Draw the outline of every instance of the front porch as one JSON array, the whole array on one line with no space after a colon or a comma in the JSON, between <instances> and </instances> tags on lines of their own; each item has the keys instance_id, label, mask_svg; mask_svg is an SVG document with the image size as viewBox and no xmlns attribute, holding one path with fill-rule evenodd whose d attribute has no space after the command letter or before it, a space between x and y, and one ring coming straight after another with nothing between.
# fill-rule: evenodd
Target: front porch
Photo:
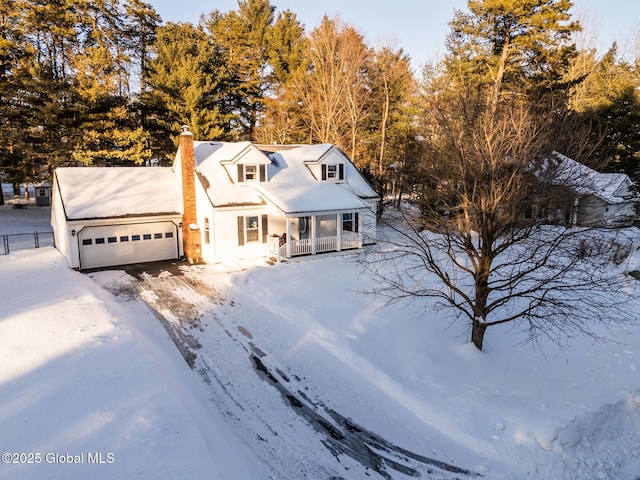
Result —
<instances>
[{"instance_id":1,"label":"front porch","mask_svg":"<svg viewBox=\"0 0 640 480\"><path fill-rule=\"evenodd\" d=\"M298 216L286 217L286 231L282 236L274 235L267 238L267 256L274 258L279 261L297 256L308 255L330 252L339 252L345 250L362 248L362 239L359 223L359 214L355 212L340 212L333 214Z\"/></svg>"}]
</instances>

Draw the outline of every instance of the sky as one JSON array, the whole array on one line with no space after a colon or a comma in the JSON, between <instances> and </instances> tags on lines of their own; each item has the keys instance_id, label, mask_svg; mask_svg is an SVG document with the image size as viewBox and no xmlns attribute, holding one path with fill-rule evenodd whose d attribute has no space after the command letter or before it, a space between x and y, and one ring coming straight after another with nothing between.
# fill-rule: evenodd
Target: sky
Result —
<instances>
[{"instance_id":1,"label":"sky","mask_svg":"<svg viewBox=\"0 0 640 480\"><path fill-rule=\"evenodd\" d=\"M289 9L295 13L308 31L317 26L325 13L332 18L337 15L344 21L358 28L372 46L393 43L396 47L400 47L411 56L414 69L419 69L426 61L436 59L444 53L444 39L449 30L448 23L452 18L456 9L466 10L467 0L348 0L326 0L320 1L270 0L277 8L276 12ZM574 0L574 13L585 12L589 21L589 30L597 32L597 48L602 52L606 51L613 41L632 37L632 30L640 31L640 2L636 0ZM237 0L147 0L157 11L164 21L186 21L197 23L201 14L210 12L216 9L225 12L237 8Z\"/></svg>"}]
</instances>

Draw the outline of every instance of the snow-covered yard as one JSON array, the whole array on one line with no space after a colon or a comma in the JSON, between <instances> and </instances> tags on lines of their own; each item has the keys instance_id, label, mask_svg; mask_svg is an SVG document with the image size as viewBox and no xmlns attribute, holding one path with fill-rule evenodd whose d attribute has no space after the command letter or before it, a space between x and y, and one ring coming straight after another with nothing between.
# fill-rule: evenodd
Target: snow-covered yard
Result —
<instances>
[{"instance_id":1,"label":"snow-covered yard","mask_svg":"<svg viewBox=\"0 0 640 480\"><path fill-rule=\"evenodd\" d=\"M261 262L231 265L177 266L126 272L119 270L82 274L69 270L59 252L50 247L0 256L0 452L42 453L40 464L0 464L0 478L124 478L299 479L426 478L549 479L601 479L638 480L640 469L640 326L611 331L608 344L578 338L565 348L543 343L542 351L517 344L523 339L508 328L488 332L484 354L469 346L464 329L432 314L422 317L417 306L383 308L375 299L355 293L370 284L355 256L334 257L269 266ZM47 463L45 453L83 455L81 464ZM88 463L88 454L102 453L105 464ZM11 223L14 212L1 211L0 222Z\"/></svg>"}]
</instances>

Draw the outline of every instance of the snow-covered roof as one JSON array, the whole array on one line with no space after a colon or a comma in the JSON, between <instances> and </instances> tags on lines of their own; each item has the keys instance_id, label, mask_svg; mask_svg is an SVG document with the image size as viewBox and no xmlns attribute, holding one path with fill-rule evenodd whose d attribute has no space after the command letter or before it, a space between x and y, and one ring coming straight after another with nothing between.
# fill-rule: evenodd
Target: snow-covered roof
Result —
<instances>
[{"instance_id":1,"label":"snow-covered roof","mask_svg":"<svg viewBox=\"0 0 640 480\"><path fill-rule=\"evenodd\" d=\"M213 206L260 205L269 202L286 214L302 212L319 212L366 208L363 199L378 197L375 192L344 154L330 144L309 145L290 147L268 154L249 142L232 143L195 141L194 148L196 172ZM333 149L339 153L345 166L345 181L341 183L317 181L305 163L318 161ZM236 183L232 177L233 169L230 165L241 161L250 164L267 163L267 182ZM178 152L174 166L176 174L180 173L180 152Z\"/></svg>"},{"instance_id":2,"label":"snow-covered roof","mask_svg":"<svg viewBox=\"0 0 640 480\"><path fill-rule=\"evenodd\" d=\"M566 185L579 195L594 195L606 202L611 204L628 202L633 196L630 191L631 181L627 175L622 173L600 173L581 163L557 152L553 152L552 157L557 161L555 176L555 183Z\"/></svg>"},{"instance_id":3,"label":"snow-covered roof","mask_svg":"<svg viewBox=\"0 0 640 480\"><path fill-rule=\"evenodd\" d=\"M68 167L56 169L55 174L66 216L68 220L146 216L181 214L183 210L180 181L171 168L163 167Z\"/></svg>"},{"instance_id":4,"label":"snow-covered roof","mask_svg":"<svg viewBox=\"0 0 640 480\"><path fill-rule=\"evenodd\" d=\"M232 162L241 154L247 150L251 150L254 155L265 156L249 142L241 142L235 143L223 142L194 141L195 168L199 178L213 206L258 205L265 203L250 185L234 183L225 165ZM178 151L174 165L177 174L181 174L180 151ZM262 159L266 163L269 159Z\"/></svg>"}]
</instances>

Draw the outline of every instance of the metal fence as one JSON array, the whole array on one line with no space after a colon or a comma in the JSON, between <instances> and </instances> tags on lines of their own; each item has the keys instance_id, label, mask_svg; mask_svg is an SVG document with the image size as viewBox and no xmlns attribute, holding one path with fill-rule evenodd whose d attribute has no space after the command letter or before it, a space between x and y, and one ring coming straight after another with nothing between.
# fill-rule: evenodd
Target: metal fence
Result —
<instances>
[{"instance_id":1,"label":"metal fence","mask_svg":"<svg viewBox=\"0 0 640 480\"><path fill-rule=\"evenodd\" d=\"M54 246L53 232L49 231L45 232L36 232L31 233L15 234L6 234L0 235L3 241L4 253L6 255L10 253L11 251L38 248L42 246Z\"/></svg>"}]
</instances>

